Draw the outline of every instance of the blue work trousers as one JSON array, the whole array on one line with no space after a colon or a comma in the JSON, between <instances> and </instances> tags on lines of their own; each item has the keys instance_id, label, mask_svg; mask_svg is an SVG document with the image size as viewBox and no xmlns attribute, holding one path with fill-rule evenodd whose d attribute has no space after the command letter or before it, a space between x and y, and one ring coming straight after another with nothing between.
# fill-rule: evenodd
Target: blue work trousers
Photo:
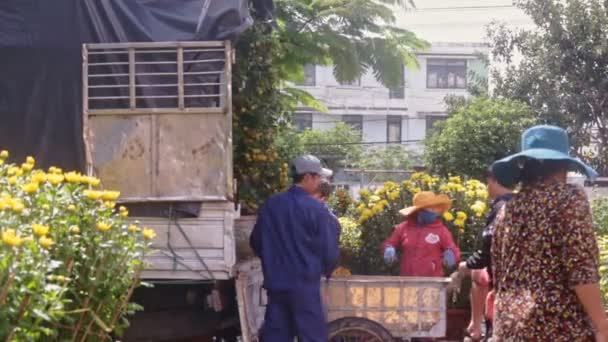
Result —
<instances>
[{"instance_id":1,"label":"blue work trousers","mask_svg":"<svg viewBox=\"0 0 608 342\"><path fill-rule=\"evenodd\" d=\"M328 342L327 324L320 293L319 285L300 290L282 291L268 291L268 303L265 315L265 319L261 334L261 342L289 342L294 341L294 337L298 337L299 342Z\"/></svg>"}]
</instances>

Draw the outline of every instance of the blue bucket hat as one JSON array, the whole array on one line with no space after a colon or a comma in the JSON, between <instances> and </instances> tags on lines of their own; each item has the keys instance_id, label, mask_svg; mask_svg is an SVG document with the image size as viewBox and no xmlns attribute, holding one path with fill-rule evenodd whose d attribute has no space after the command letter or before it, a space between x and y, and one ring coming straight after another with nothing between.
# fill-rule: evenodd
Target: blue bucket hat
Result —
<instances>
[{"instance_id":1,"label":"blue bucket hat","mask_svg":"<svg viewBox=\"0 0 608 342\"><path fill-rule=\"evenodd\" d=\"M599 175L596 171L579 159L570 156L570 147L568 135L565 130L559 127L548 125L539 125L528 129L522 135L521 148L521 152L512 155L497 161L492 166L492 170L498 181L504 184L514 184L519 176L520 168L520 163L522 159L530 158L538 160L558 160L569 161L573 170L579 171L593 181Z\"/></svg>"}]
</instances>

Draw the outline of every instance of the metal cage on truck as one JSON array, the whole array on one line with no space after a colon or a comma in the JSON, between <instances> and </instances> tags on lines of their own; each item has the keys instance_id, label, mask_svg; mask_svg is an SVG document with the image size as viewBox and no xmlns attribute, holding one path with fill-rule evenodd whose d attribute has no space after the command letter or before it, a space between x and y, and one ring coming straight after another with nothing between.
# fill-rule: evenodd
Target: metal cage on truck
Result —
<instances>
[{"instance_id":1,"label":"metal cage on truck","mask_svg":"<svg viewBox=\"0 0 608 342\"><path fill-rule=\"evenodd\" d=\"M157 235L153 248L158 251L148 258L149 266L142 276L149 279L230 279L235 260L233 224L235 215L233 199L232 146L231 67L233 56L230 41L212 41L208 42L165 42L143 43L83 44L83 91L84 137L88 172L100 178L105 187L120 190L122 204L148 208L142 211L132 210L140 224L156 229Z\"/></svg>"}]
</instances>

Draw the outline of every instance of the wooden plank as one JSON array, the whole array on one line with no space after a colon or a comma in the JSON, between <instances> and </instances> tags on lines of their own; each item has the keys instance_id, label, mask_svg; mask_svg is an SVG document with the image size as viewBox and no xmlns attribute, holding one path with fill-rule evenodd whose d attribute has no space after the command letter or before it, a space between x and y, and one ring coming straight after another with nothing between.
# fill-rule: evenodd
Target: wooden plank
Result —
<instances>
[{"instance_id":1,"label":"wooden plank","mask_svg":"<svg viewBox=\"0 0 608 342\"><path fill-rule=\"evenodd\" d=\"M225 41L177 41L175 42L140 42L118 43L99 43L85 44L89 50L111 49L140 48L175 48L180 47L187 48L224 47Z\"/></svg>"}]
</instances>

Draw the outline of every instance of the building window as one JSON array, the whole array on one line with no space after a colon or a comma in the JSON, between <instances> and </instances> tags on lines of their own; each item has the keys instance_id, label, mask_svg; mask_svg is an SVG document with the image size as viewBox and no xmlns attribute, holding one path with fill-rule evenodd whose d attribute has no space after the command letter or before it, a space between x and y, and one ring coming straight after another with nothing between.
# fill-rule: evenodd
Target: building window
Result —
<instances>
[{"instance_id":1,"label":"building window","mask_svg":"<svg viewBox=\"0 0 608 342\"><path fill-rule=\"evenodd\" d=\"M358 78L352 81L348 82L340 82L340 85L344 86L355 87L360 87L361 85L361 77L358 77Z\"/></svg>"},{"instance_id":2,"label":"building window","mask_svg":"<svg viewBox=\"0 0 608 342\"><path fill-rule=\"evenodd\" d=\"M387 116L387 142L394 143L400 143L402 139L402 116Z\"/></svg>"},{"instance_id":3,"label":"building window","mask_svg":"<svg viewBox=\"0 0 608 342\"><path fill-rule=\"evenodd\" d=\"M304 66L304 80L300 83L298 83L298 85L303 86L315 86L316 84L316 66L311 64L308 64Z\"/></svg>"},{"instance_id":4,"label":"building window","mask_svg":"<svg viewBox=\"0 0 608 342\"><path fill-rule=\"evenodd\" d=\"M353 128L358 130L362 132L362 123L363 119L362 115L343 115L342 117L342 121Z\"/></svg>"},{"instance_id":5,"label":"building window","mask_svg":"<svg viewBox=\"0 0 608 342\"><path fill-rule=\"evenodd\" d=\"M391 88L389 88L389 99L404 99L405 97L405 86L404 69L402 68L400 75L400 86Z\"/></svg>"},{"instance_id":6,"label":"building window","mask_svg":"<svg viewBox=\"0 0 608 342\"><path fill-rule=\"evenodd\" d=\"M427 59L427 88L432 89L466 89L467 83L466 77L467 73L467 60L451 59Z\"/></svg>"},{"instance_id":7,"label":"building window","mask_svg":"<svg viewBox=\"0 0 608 342\"><path fill-rule=\"evenodd\" d=\"M443 121L447 119L447 116L441 115L443 116L435 115L430 115L426 116L426 135L427 137L431 135L437 123Z\"/></svg>"},{"instance_id":8,"label":"building window","mask_svg":"<svg viewBox=\"0 0 608 342\"><path fill-rule=\"evenodd\" d=\"M312 129L312 114L310 113L296 113L295 116L294 121L295 127L298 132L300 132L304 131L308 129Z\"/></svg>"}]
</instances>

